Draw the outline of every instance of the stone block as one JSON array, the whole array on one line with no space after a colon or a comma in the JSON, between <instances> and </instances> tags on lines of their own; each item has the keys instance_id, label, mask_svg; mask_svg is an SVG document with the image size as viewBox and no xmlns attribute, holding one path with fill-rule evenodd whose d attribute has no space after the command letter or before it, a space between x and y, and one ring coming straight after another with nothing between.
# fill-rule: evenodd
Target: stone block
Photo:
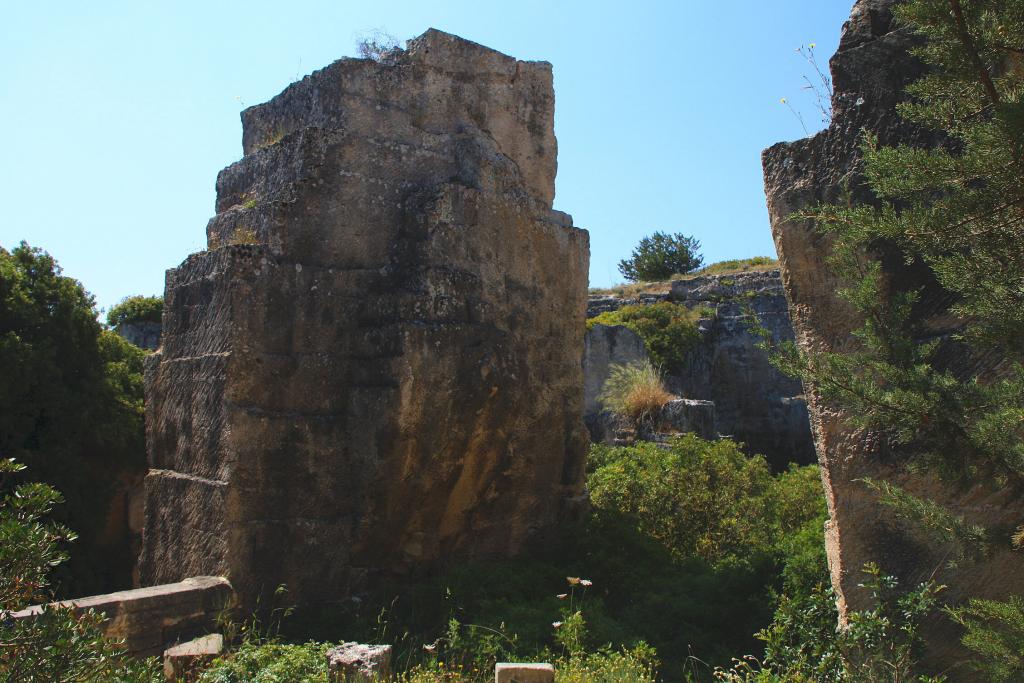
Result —
<instances>
[{"instance_id":1,"label":"stone block","mask_svg":"<svg viewBox=\"0 0 1024 683\"><path fill-rule=\"evenodd\" d=\"M163 668L165 680L169 683L190 683L197 679L203 668L222 653L224 645L222 634L210 634L175 646L165 650L163 657Z\"/></svg>"},{"instance_id":2,"label":"stone block","mask_svg":"<svg viewBox=\"0 0 1024 683\"><path fill-rule=\"evenodd\" d=\"M328 650L327 655L329 678L332 682L347 682L360 683L387 680L392 674L391 665L392 647L388 645L371 645L352 642L348 642Z\"/></svg>"},{"instance_id":3,"label":"stone block","mask_svg":"<svg viewBox=\"0 0 1024 683\"><path fill-rule=\"evenodd\" d=\"M694 433L701 438L710 440L718 437L717 431L715 405L713 401L690 399L678 399L668 402L663 406L656 425L660 432L672 431L683 433Z\"/></svg>"},{"instance_id":4,"label":"stone block","mask_svg":"<svg viewBox=\"0 0 1024 683\"><path fill-rule=\"evenodd\" d=\"M209 632L215 628L217 615L234 601L234 592L229 581L223 577L201 576L186 579L180 582L69 600L56 604L73 607L77 612L93 610L105 616L104 631L108 638L123 640L129 652L141 656L159 656L167 645ZM37 605L12 614L13 618L32 618L41 612L43 606Z\"/></svg>"},{"instance_id":5,"label":"stone block","mask_svg":"<svg viewBox=\"0 0 1024 683\"><path fill-rule=\"evenodd\" d=\"M554 683L555 667L549 663L497 663L495 667L495 683Z\"/></svg>"}]
</instances>

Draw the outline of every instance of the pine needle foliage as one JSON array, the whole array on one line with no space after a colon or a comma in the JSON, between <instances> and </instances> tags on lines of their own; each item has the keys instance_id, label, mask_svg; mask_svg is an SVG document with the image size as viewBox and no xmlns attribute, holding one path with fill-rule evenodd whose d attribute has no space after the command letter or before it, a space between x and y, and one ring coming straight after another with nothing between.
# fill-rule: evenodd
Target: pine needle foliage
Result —
<instances>
[{"instance_id":1,"label":"pine needle foliage","mask_svg":"<svg viewBox=\"0 0 1024 683\"><path fill-rule=\"evenodd\" d=\"M855 332L855 348L845 353L801 353L789 344L779 358L780 367L802 374L824 399L846 407L854 425L879 432L908 467L925 469L964 485L986 482L995 486L1024 485L1024 229L1024 50L1024 0L909 0L893 8L898 19L925 37L915 54L931 67L928 75L909 86L909 100L898 109L904 119L935 132L943 144L935 148L885 147L868 134L862 145L864 180L878 201L876 205L822 205L798 215L830 233L834 240L833 267L852 284L840 292L862 316L863 326ZM886 274L875 254L897 252L909 267L927 269L948 295L957 334L937 336L917 322L921 288L900 289ZM938 351L976 358L996 354L1007 358L996 377L952 371L938 363Z\"/></svg>"},{"instance_id":2,"label":"pine needle foliage","mask_svg":"<svg viewBox=\"0 0 1024 683\"><path fill-rule=\"evenodd\" d=\"M985 676L984 680L994 683L1009 683L1024 679L1024 600L1019 596L1014 596L1006 602L972 599L967 606L947 610L952 617L967 630L962 642L980 656L975 661L976 669Z\"/></svg>"},{"instance_id":3,"label":"pine needle foliage","mask_svg":"<svg viewBox=\"0 0 1024 683\"><path fill-rule=\"evenodd\" d=\"M678 233L672 234L656 231L652 235L642 238L630 258L619 261L618 268L623 277L630 282L645 281L660 281L670 279L673 275L688 273L701 267L704 259L699 255L700 243L693 237Z\"/></svg>"},{"instance_id":4,"label":"pine needle foliage","mask_svg":"<svg viewBox=\"0 0 1024 683\"><path fill-rule=\"evenodd\" d=\"M841 353L802 352L789 343L777 358L781 368L801 374L824 400L844 408L853 425L881 435L894 464L933 473L957 485L1020 488L1024 485L1024 113L1024 0L908 0L894 5L894 18L924 38L914 54L928 66L927 74L908 87L908 98L897 110L903 119L935 134L935 147L884 146L870 133L863 139L861 172L877 203L822 205L797 215L831 234L834 246L831 265L850 285L840 293L864 320L849 349ZM980 655L979 667L996 680L1019 680L1024 614L1019 596L1005 602L975 601L951 612L968 631L963 642ZM949 547L953 560L976 558L1022 537L973 525L935 504L889 484L865 481L885 503L938 543ZM881 258L901 257L909 271L924 272L944 291L948 306L944 333L922 324L925 286L905 286L882 269ZM942 360L952 355L965 360L955 372ZM993 366L992 358L1004 360L985 374L969 368ZM929 289L929 306L938 299Z\"/></svg>"}]
</instances>

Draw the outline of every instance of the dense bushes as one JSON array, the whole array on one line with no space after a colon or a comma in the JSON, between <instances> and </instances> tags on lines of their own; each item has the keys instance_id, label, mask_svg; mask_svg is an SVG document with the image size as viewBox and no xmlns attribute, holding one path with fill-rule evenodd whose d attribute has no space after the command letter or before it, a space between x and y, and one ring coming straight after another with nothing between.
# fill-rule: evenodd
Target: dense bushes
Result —
<instances>
[{"instance_id":1,"label":"dense bushes","mask_svg":"<svg viewBox=\"0 0 1024 683\"><path fill-rule=\"evenodd\" d=\"M142 390L143 352L99 325L92 298L77 281L61 275L60 268L48 254L23 243L9 252L0 247L0 456L19 460L28 466L27 477L49 483L62 492L67 502L54 513L80 535L71 562L58 572L61 594L91 594L129 585L132 558L123 539L104 538L108 506L120 476L141 476L145 468Z\"/></svg>"},{"instance_id":2,"label":"dense bushes","mask_svg":"<svg viewBox=\"0 0 1024 683\"><path fill-rule=\"evenodd\" d=\"M615 448L595 444L592 455L596 468L587 481L595 508L620 512L635 520L638 530L659 542L677 558L699 558L712 564L724 562L748 562L758 555L793 555L798 559L797 547L785 554L785 545L793 541L792 535L807 527L820 539L825 512L816 468L795 468L774 477L762 456L748 457L730 440L707 442L691 434L678 438L670 449L661 449L656 443L640 442L631 448Z\"/></svg>"},{"instance_id":3,"label":"dense bushes","mask_svg":"<svg viewBox=\"0 0 1024 683\"><path fill-rule=\"evenodd\" d=\"M699 341L696 321L707 312L701 308L692 310L683 305L665 301L647 305L631 305L603 313L588 320L588 327L598 324L626 326L640 336L652 361L664 371L671 374L681 373L685 368L687 356Z\"/></svg>"}]
</instances>

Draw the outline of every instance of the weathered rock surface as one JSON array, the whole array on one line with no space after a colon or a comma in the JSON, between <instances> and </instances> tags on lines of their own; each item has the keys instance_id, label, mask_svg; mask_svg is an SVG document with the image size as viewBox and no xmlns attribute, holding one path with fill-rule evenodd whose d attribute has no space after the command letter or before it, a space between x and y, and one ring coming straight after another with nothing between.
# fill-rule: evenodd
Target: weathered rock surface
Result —
<instances>
[{"instance_id":1,"label":"weathered rock surface","mask_svg":"<svg viewBox=\"0 0 1024 683\"><path fill-rule=\"evenodd\" d=\"M554 666L549 663L497 663L495 667L495 683L553 683L555 679L555 673Z\"/></svg>"},{"instance_id":2,"label":"weathered rock surface","mask_svg":"<svg viewBox=\"0 0 1024 683\"><path fill-rule=\"evenodd\" d=\"M749 451L764 454L775 470L784 469L790 463L808 464L816 460L801 380L787 376L771 365L768 354L757 346L762 340L751 331L752 314L769 333L774 343L793 341L794 337L779 270L700 277L672 282L671 299L691 307L706 307L715 313L700 321L701 342L690 355L685 373L669 382L669 389L680 396L713 401L718 431L746 444Z\"/></svg>"},{"instance_id":3,"label":"weathered rock surface","mask_svg":"<svg viewBox=\"0 0 1024 683\"><path fill-rule=\"evenodd\" d=\"M349 682L363 682L367 683L388 680L392 673L391 659L392 655L392 645L371 645L354 642L348 642L328 650L326 655L330 680L340 683Z\"/></svg>"},{"instance_id":4,"label":"weathered rock surface","mask_svg":"<svg viewBox=\"0 0 1024 683\"><path fill-rule=\"evenodd\" d=\"M167 645L215 630L217 616L234 603L235 596L231 585L224 577L200 576L186 579L180 582L69 600L56 604L73 607L79 614L91 609L105 616L104 633L110 639L123 640L129 653L141 656L161 655ZM45 606L37 605L12 614L15 619L32 618L41 612Z\"/></svg>"},{"instance_id":5,"label":"weathered rock surface","mask_svg":"<svg viewBox=\"0 0 1024 683\"><path fill-rule=\"evenodd\" d=\"M815 461L814 446L800 380L786 376L771 365L767 354L756 346L762 340L751 332L749 315L754 314L776 343L795 339L779 270L700 276L672 282L670 293L626 300L605 295L589 297L588 317L626 305L647 304L667 300L713 311L698 323L700 341L688 358L686 372L665 379L671 393L713 404L713 408L704 407L692 430L705 438L715 438L719 432L743 442L749 451L764 454L775 469L784 469L790 461L803 464ZM632 358L636 350L617 327L594 325L587 335L585 367L587 425L594 440L613 442L621 426L601 414L596 398L608 372L607 365Z\"/></svg>"},{"instance_id":6,"label":"weathered rock surface","mask_svg":"<svg viewBox=\"0 0 1024 683\"><path fill-rule=\"evenodd\" d=\"M668 300L670 296L669 292L652 294L640 294L634 297L623 297L610 294L594 294L588 296L587 313L587 318L591 318L605 312L615 311L627 305L647 305Z\"/></svg>"},{"instance_id":7,"label":"weathered rock surface","mask_svg":"<svg viewBox=\"0 0 1024 683\"><path fill-rule=\"evenodd\" d=\"M222 634L210 634L187 642L176 645L164 651L163 658L163 671L165 680L169 683L191 683L199 678L202 669L223 652L224 646L224 640Z\"/></svg>"},{"instance_id":8,"label":"weathered rock surface","mask_svg":"<svg viewBox=\"0 0 1024 683\"><path fill-rule=\"evenodd\" d=\"M798 343L806 350L843 350L855 343L850 333L860 325L850 306L835 294L844 285L826 263L831 243L812 224L787 218L794 212L819 202L839 200L848 189L853 202L874 201L859 172L859 146L864 129L876 134L881 144L933 145L932 136L901 121L894 110L907 85L922 74L922 66L907 53L917 40L906 30L892 25L891 0L859 0L844 28L838 52L830 61L834 86L833 119L829 128L808 139L775 145L763 153L767 202ZM947 563L909 526L899 521L859 482L862 478L891 479L915 493L931 498L973 522L990 525L1016 523L1024 514L1020 501L1007 500L1007 492L951 491L928 477L899 475L885 465L881 440L850 427L842 410L826 403L809 386L808 393L813 427L830 515L825 535L832 581L838 593L841 616L867 605L868 596L859 586L863 564L874 561L909 585L930 577ZM1008 549L979 564L961 565L957 572L939 577L948 587L943 596L953 602L969 596L997 597L1024 592L1022 561ZM924 287L913 321L941 336L951 331L952 317L944 315L950 299L926 275L882 254L886 276L902 288ZM950 620L939 616L930 626L928 663L938 670L959 663L962 653ZM938 354L950 369L983 375L999 365L999 358L974 358L961 352ZM962 666L950 671L951 680L972 680Z\"/></svg>"},{"instance_id":9,"label":"weathered rock surface","mask_svg":"<svg viewBox=\"0 0 1024 683\"><path fill-rule=\"evenodd\" d=\"M585 390L584 411L585 415L593 415L601 412L602 408L598 399L602 389L609 376L612 365L626 365L644 361L649 358L642 339L633 331L624 326L594 324L587 331L584 338L584 382Z\"/></svg>"},{"instance_id":10,"label":"weathered rock surface","mask_svg":"<svg viewBox=\"0 0 1024 683\"><path fill-rule=\"evenodd\" d=\"M664 404L656 420L658 431L662 433L693 433L702 438L710 440L717 438L718 432L716 406L713 401L690 399L676 399Z\"/></svg>"},{"instance_id":11,"label":"weathered rock surface","mask_svg":"<svg viewBox=\"0 0 1024 683\"><path fill-rule=\"evenodd\" d=\"M556 166L551 66L542 62L522 62L452 35L430 29L387 64L345 58L293 84L269 102L243 111L244 159L220 172L216 215L206 228L212 250L192 256L167 274L163 344L147 363L147 434L150 462L141 581L160 582L199 572L228 574L246 602L284 582L297 602L343 596L377 574L419 571L458 558L511 556L554 525L582 496L587 437L581 418L584 393L580 360L586 303L588 235L551 207Z\"/></svg>"},{"instance_id":12,"label":"weathered rock surface","mask_svg":"<svg viewBox=\"0 0 1024 683\"><path fill-rule=\"evenodd\" d=\"M162 323L142 321L140 322L122 323L116 327L116 333L130 343L147 350L155 350L159 348L162 331Z\"/></svg>"}]
</instances>

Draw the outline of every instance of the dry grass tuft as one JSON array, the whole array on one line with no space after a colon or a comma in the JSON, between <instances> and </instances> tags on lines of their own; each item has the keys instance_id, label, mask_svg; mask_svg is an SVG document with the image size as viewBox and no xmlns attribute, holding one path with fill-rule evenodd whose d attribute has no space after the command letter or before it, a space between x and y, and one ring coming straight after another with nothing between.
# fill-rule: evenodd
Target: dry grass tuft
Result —
<instances>
[{"instance_id":1,"label":"dry grass tuft","mask_svg":"<svg viewBox=\"0 0 1024 683\"><path fill-rule=\"evenodd\" d=\"M659 370L648 361L624 365L612 365L607 379L599 396L599 400L605 409L629 418L638 424L653 418L666 403L676 398L666 390Z\"/></svg>"}]
</instances>

